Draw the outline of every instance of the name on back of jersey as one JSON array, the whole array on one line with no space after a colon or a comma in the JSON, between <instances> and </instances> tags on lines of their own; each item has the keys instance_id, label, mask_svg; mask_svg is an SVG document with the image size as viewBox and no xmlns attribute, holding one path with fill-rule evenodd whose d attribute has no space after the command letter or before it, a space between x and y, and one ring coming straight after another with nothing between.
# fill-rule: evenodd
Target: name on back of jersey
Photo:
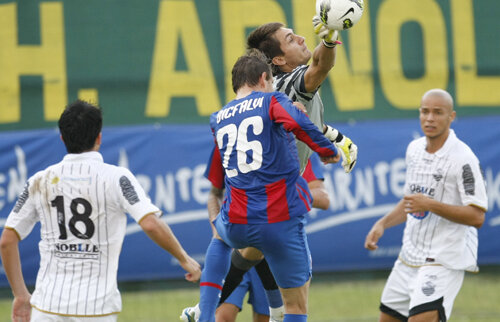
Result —
<instances>
[{"instance_id":1,"label":"name on back of jersey","mask_svg":"<svg viewBox=\"0 0 500 322\"><path fill-rule=\"evenodd\" d=\"M241 114L248 111L251 111L257 108L262 108L263 102L264 97L260 97L253 99L253 98L242 101L235 105L227 107L217 113L217 124L224 120L228 119L234 116L236 113Z\"/></svg>"}]
</instances>

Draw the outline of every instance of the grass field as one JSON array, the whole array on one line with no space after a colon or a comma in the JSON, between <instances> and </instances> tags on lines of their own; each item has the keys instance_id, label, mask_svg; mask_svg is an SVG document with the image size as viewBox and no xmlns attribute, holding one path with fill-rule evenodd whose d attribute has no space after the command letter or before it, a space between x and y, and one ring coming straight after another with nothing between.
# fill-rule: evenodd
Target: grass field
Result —
<instances>
[{"instance_id":1,"label":"grass field","mask_svg":"<svg viewBox=\"0 0 500 322\"><path fill-rule=\"evenodd\" d=\"M339 322L343 321L354 322L377 321L379 299L388 271L381 272L343 273L315 274L311 285L309 305L309 322ZM195 304L198 299L198 287L183 281L163 281L143 283L128 283L120 285L123 301L123 310L118 319L121 322L166 322L177 321L182 308ZM486 267L478 274L467 274L461 291L456 299L451 321L489 322L500 321L500 267ZM0 302L0 322L9 321L11 300L8 290L2 290ZM251 322L251 307L246 304L238 319L239 322Z\"/></svg>"}]
</instances>

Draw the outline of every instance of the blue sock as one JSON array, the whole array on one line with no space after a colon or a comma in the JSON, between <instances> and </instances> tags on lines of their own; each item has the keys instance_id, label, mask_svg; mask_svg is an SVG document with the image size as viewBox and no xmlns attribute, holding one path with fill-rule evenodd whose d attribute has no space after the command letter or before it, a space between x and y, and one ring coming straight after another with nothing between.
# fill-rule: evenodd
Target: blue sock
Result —
<instances>
[{"instance_id":1,"label":"blue sock","mask_svg":"<svg viewBox=\"0 0 500 322\"><path fill-rule=\"evenodd\" d=\"M283 304L282 298L279 289L274 289L272 290L265 290L269 304L270 307L273 308L281 307Z\"/></svg>"},{"instance_id":2,"label":"blue sock","mask_svg":"<svg viewBox=\"0 0 500 322\"><path fill-rule=\"evenodd\" d=\"M307 313L306 315L296 314L286 314L285 313L283 322L306 322L307 320Z\"/></svg>"},{"instance_id":3,"label":"blue sock","mask_svg":"<svg viewBox=\"0 0 500 322\"><path fill-rule=\"evenodd\" d=\"M219 239L213 238L210 243L207 249L204 268L202 272L200 283L200 301L199 305L201 312L199 322L215 322L215 314L223 284L223 281L229 269L231 248Z\"/></svg>"}]
</instances>

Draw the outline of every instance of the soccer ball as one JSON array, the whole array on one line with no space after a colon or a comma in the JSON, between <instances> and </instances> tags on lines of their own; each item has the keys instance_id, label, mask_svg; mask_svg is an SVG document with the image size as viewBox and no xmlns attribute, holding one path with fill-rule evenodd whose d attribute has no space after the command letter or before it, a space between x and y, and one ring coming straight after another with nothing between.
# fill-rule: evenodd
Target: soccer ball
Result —
<instances>
[{"instance_id":1,"label":"soccer ball","mask_svg":"<svg viewBox=\"0 0 500 322\"><path fill-rule=\"evenodd\" d=\"M316 14L320 17L322 22L331 30L343 30L348 29L355 25L360 19L363 13L364 5L363 0L316 0Z\"/></svg>"}]
</instances>

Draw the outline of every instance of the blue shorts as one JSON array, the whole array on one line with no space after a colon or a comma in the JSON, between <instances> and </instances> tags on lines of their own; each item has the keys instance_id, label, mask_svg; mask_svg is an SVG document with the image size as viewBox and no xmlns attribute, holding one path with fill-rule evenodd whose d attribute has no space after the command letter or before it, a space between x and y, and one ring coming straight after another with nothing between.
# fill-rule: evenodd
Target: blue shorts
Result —
<instances>
[{"instance_id":1,"label":"blue shorts","mask_svg":"<svg viewBox=\"0 0 500 322\"><path fill-rule=\"evenodd\" d=\"M262 251L276 280L277 284L282 288L291 288L303 286L310 279L312 272L310 252L304 227L306 221L304 216L293 217L289 220L281 222L268 224L239 224L225 223L219 214L214 222L219 235L229 246L239 249L247 247L254 247Z\"/></svg>"},{"instance_id":2,"label":"blue shorts","mask_svg":"<svg viewBox=\"0 0 500 322\"><path fill-rule=\"evenodd\" d=\"M243 280L239 285L231 294L226 300L225 303L229 303L235 305L241 310L243 306L243 301L247 292L249 293L248 302L253 307L253 311L259 314L265 315L269 315L269 306L263 285L255 269L253 267L245 274Z\"/></svg>"}]
</instances>

